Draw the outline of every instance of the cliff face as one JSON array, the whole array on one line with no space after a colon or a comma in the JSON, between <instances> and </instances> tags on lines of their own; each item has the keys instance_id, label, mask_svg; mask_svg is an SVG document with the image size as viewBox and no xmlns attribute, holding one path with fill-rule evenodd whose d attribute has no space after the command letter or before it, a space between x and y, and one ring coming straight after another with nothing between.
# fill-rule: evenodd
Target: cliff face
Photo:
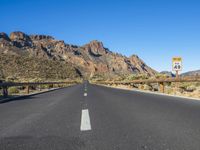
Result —
<instances>
[{"instance_id":1,"label":"cliff face","mask_svg":"<svg viewBox=\"0 0 200 150\"><path fill-rule=\"evenodd\" d=\"M119 54L114 53L104 47L103 43L98 41L92 41L86 45L80 46L73 45L67 44L64 41L56 40L53 37L44 35L27 35L21 32L12 32L9 36L4 33L0 33L0 53L10 55L10 54L19 56L24 55L30 56L38 59L46 59L54 61L66 62L75 68L85 77L91 77L97 74L100 74L106 77L110 77L131 74L143 74L154 75L156 72L145 64L138 56L134 55L130 57L126 57Z\"/></svg>"}]
</instances>

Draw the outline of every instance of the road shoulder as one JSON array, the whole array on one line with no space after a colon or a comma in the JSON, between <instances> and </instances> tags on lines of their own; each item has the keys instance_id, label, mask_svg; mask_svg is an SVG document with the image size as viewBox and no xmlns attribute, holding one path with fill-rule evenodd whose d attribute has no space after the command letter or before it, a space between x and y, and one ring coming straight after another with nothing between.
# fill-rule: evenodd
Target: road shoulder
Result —
<instances>
[{"instance_id":1,"label":"road shoulder","mask_svg":"<svg viewBox=\"0 0 200 150\"><path fill-rule=\"evenodd\" d=\"M105 87L117 89L129 91L133 91L137 92L150 94L157 95L165 96L178 98L187 99L194 100L198 100L199 102L200 98L196 98L183 96L176 95L172 95L164 93L155 92L142 90L134 89L135 88L131 89L118 87L107 86L107 85L96 84L94 85L104 86Z\"/></svg>"}]
</instances>

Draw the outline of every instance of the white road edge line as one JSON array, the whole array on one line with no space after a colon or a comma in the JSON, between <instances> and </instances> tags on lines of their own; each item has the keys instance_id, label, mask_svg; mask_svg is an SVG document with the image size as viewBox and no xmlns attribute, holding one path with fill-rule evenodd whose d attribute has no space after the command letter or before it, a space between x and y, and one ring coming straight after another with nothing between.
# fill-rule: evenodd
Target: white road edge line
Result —
<instances>
[{"instance_id":1,"label":"white road edge line","mask_svg":"<svg viewBox=\"0 0 200 150\"><path fill-rule=\"evenodd\" d=\"M89 113L88 109L84 109L82 110L81 121L80 130L82 131L86 131L91 130L91 126Z\"/></svg>"}]
</instances>

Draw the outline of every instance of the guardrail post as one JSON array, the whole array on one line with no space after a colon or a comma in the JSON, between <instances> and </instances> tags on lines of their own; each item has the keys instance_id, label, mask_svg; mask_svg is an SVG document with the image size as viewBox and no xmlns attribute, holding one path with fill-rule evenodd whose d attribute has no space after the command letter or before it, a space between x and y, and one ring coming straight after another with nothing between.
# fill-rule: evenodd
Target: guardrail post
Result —
<instances>
[{"instance_id":1,"label":"guardrail post","mask_svg":"<svg viewBox=\"0 0 200 150\"><path fill-rule=\"evenodd\" d=\"M41 91L41 85L39 85L39 91Z\"/></svg>"},{"instance_id":2,"label":"guardrail post","mask_svg":"<svg viewBox=\"0 0 200 150\"><path fill-rule=\"evenodd\" d=\"M160 90L160 92L164 93L164 82L160 82L159 84Z\"/></svg>"},{"instance_id":3,"label":"guardrail post","mask_svg":"<svg viewBox=\"0 0 200 150\"><path fill-rule=\"evenodd\" d=\"M48 84L48 89L50 89L54 87L53 84Z\"/></svg>"},{"instance_id":4,"label":"guardrail post","mask_svg":"<svg viewBox=\"0 0 200 150\"><path fill-rule=\"evenodd\" d=\"M3 97L7 97L8 95L8 87L6 86L4 86L2 90L3 90Z\"/></svg>"},{"instance_id":5,"label":"guardrail post","mask_svg":"<svg viewBox=\"0 0 200 150\"><path fill-rule=\"evenodd\" d=\"M30 86L28 84L26 88L27 91L26 91L28 95L30 92Z\"/></svg>"}]
</instances>

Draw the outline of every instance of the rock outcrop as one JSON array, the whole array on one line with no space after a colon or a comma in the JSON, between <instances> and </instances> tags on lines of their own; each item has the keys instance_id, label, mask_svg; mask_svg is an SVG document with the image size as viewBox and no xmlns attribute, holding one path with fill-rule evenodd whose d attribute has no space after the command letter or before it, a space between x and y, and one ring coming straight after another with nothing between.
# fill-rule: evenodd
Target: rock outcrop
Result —
<instances>
[{"instance_id":1,"label":"rock outcrop","mask_svg":"<svg viewBox=\"0 0 200 150\"><path fill-rule=\"evenodd\" d=\"M33 40L53 40L54 38L52 36L44 35L30 35L30 38Z\"/></svg>"},{"instance_id":2,"label":"rock outcrop","mask_svg":"<svg viewBox=\"0 0 200 150\"><path fill-rule=\"evenodd\" d=\"M16 32L12 32L10 35L10 39L13 43L13 46L15 46L19 48L30 47L32 46L32 42L29 36L22 32L18 32L20 31Z\"/></svg>"},{"instance_id":3,"label":"rock outcrop","mask_svg":"<svg viewBox=\"0 0 200 150\"><path fill-rule=\"evenodd\" d=\"M0 48L2 48L9 47L11 44L10 39L6 33L2 32L1 34L0 32ZM4 50L5 52L5 49Z\"/></svg>"},{"instance_id":4,"label":"rock outcrop","mask_svg":"<svg viewBox=\"0 0 200 150\"><path fill-rule=\"evenodd\" d=\"M24 33L19 31L15 32L12 32L10 35L10 39L13 41L21 40L22 41L30 41L30 37Z\"/></svg>"},{"instance_id":5,"label":"rock outcrop","mask_svg":"<svg viewBox=\"0 0 200 150\"><path fill-rule=\"evenodd\" d=\"M7 34L3 32L1 32L0 35L0 40L3 40L10 41L10 40Z\"/></svg>"},{"instance_id":6,"label":"rock outcrop","mask_svg":"<svg viewBox=\"0 0 200 150\"><path fill-rule=\"evenodd\" d=\"M108 50L104 48L103 43L96 40L95 40L93 41L92 41L88 44L84 45L84 49L91 55L97 56L95 57L101 56L109 52Z\"/></svg>"},{"instance_id":7,"label":"rock outcrop","mask_svg":"<svg viewBox=\"0 0 200 150\"><path fill-rule=\"evenodd\" d=\"M22 32L12 32L9 37L4 33L0 33L0 44L4 45L0 47L0 53L23 55L27 55L33 57L41 59L47 59L55 61L65 62L70 64L80 72L83 76L87 78L92 77L96 75L101 75L105 77L110 77L127 75L132 74L141 74L154 75L156 72L144 63L138 56L134 55L130 57L122 56L121 54L117 54L112 52L108 49L104 47L103 43L96 40L92 41L86 45L80 46L67 44L63 41L57 40L50 36L44 35L28 35Z\"/></svg>"}]
</instances>

